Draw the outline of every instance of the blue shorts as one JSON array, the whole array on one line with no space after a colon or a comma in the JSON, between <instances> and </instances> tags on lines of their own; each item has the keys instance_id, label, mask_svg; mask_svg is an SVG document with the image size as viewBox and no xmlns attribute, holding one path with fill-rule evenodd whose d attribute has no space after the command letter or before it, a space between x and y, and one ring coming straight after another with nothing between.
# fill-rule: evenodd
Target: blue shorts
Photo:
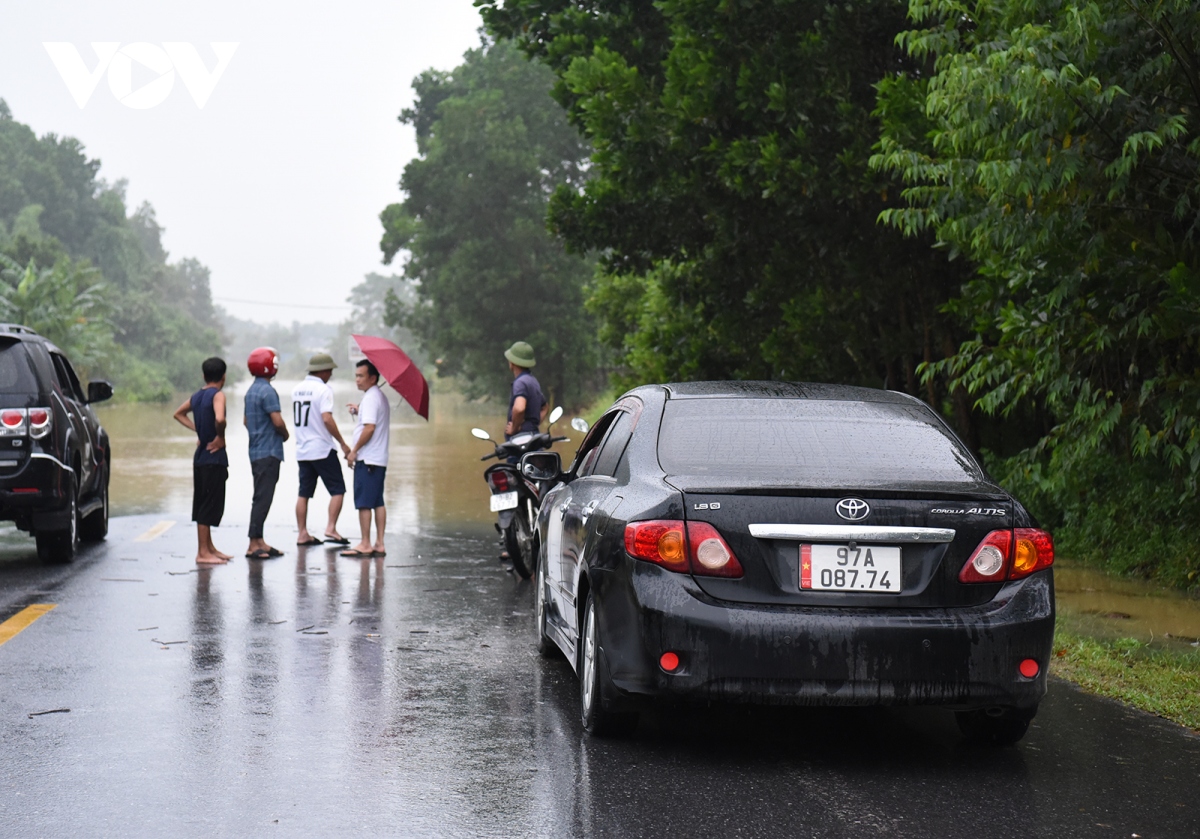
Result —
<instances>
[{"instance_id":1,"label":"blue shorts","mask_svg":"<svg viewBox=\"0 0 1200 839\"><path fill-rule=\"evenodd\" d=\"M324 459L311 461L299 460L299 497L310 499L314 496L319 476L331 496L345 495L346 488L340 463L336 451L331 451Z\"/></svg>"},{"instance_id":2,"label":"blue shorts","mask_svg":"<svg viewBox=\"0 0 1200 839\"><path fill-rule=\"evenodd\" d=\"M355 508L359 510L367 509L369 510L384 506L384 486L387 467L356 462L354 470L354 498Z\"/></svg>"}]
</instances>

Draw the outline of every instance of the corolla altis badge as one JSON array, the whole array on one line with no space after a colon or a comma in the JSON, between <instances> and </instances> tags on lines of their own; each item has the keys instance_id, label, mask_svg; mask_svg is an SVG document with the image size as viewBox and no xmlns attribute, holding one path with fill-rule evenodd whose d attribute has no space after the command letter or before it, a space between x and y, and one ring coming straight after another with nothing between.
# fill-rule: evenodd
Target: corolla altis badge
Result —
<instances>
[{"instance_id":1,"label":"corolla altis badge","mask_svg":"<svg viewBox=\"0 0 1200 839\"><path fill-rule=\"evenodd\" d=\"M866 501L855 498L847 498L839 501L836 506L836 510L839 516L848 521L856 521L861 520L870 514L870 508Z\"/></svg>"}]
</instances>

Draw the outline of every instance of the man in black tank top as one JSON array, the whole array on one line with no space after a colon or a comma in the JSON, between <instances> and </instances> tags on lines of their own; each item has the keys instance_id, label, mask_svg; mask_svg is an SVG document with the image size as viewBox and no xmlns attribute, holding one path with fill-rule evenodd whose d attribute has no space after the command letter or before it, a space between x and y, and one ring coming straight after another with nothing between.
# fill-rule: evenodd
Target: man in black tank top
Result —
<instances>
[{"instance_id":1,"label":"man in black tank top","mask_svg":"<svg viewBox=\"0 0 1200 839\"><path fill-rule=\"evenodd\" d=\"M174 419L197 434L198 444L193 459L193 520L197 525L198 550L196 563L207 565L227 563L233 556L217 551L212 541L211 528L220 525L225 503L225 486L228 476L228 461L225 449L226 401L222 390L225 383L227 365L221 358L211 357L201 364L206 386L194 394L175 411Z\"/></svg>"}]
</instances>

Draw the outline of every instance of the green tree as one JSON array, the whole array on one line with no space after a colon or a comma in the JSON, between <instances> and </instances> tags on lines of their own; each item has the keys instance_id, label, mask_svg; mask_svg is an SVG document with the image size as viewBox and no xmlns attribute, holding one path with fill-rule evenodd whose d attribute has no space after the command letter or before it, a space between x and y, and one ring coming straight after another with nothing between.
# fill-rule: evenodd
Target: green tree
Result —
<instances>
[{"instance_id":1,"label":"green tree","mask_svg":"<svg viewBox=\"0 0 1200 839\"><path fill-rule=\"evenodd\" d=\"M37 272L58 270L59 261L69 256L72 272L90 264L99 274L115 340L124 352L79 347L75 353L90 353L95 361L95 373L111 377L123 397L167 399L173 390L194 386L202 358L220 351L221 334L210 296L208 270L194 259L170 263L161 242L162 229L148 203L131 213L127 212L124 181L109 184L99 178L100 162L87 157L80 141L48 134L38 138L30 128L14 120L7 106L0 100L0 253L25 266L33 262Z\"/></svg>"},{"instance_id":2,"label":"green tree","mask_svg":"<svg viewBox=\"0 0 1200 839\"><path fill-rule=\"evenodd\" d=\"M504 392L510 380L502 352L515 340L529 341L537 351L539 379L561 401L577 401L596 384L598 362L594 326L583 309L583 288L592 271L589 261L566 253L562 244L545 230L547 197L561 184L577 190L584 180L588 150L548 92L554 80L547 68L528 61L506 41L468 51L463 64L448 73L429 71L415 79L416 103L400 117L416 129L420 156L407 165L400 183L406 200L384 209L382 249L387 264L401 251L408 252L403 275L414 283L416 303L408 308L395 296L391 322L411 328L443 374L459 376L470 393Z\"/></svg>"},{"instance_id":3,"label":"green tree","mask_svg":"<svg viewBox=\"0 0 1200 839\"><path fill-rule=\"evenodd\" d=\"M894 227L921 238L931 231L943 245L970 258L980 270L951 308L977 334L952 357L930 367L930 373L952 375L991 413L1004 414L1029 403L1044 406L1050 428L1019 465L1023 474L1058 489L1091 470L1093 457L1140 455L1171 470L1193 492L1200 469L1200 249L1196 234L1200 211L1200 64L1197 59L1200 25L1195 4L1181 0L1094 0L1074 3L1061 0L911 0L911 17L922 27L903 36L910 54L935 63L936 74L898 76L881 87L882 113L921 113L926 130L914 133L912 121L887 119L877 167L906 178L906 207L887 210L883 217Z\"/></svg>"},{"instance_id":4,"label":"green tree","mask_svg":"<svg viewBox=\"0 0 1200 839\"><path fill-rule=\"evenodd\" d=\"M68 354L85 379L91 371L110 362L118 352L113 340L113 329L109 318L111 311L98 270L62 257L52 267L39 269L33 260L24 268L10 258L0 255L0 317L30 327L53 342Z\"/></svg>"},{"instance_id":5,"label":"green tree","mask_svg":"<svg viewBox=\"0 0 1200 839\"><path fill-rule=\"evenodd\" d=\"M489 0L481 3L486 24L553 68L558 78L554 93L595 149L589 181L558 188L551 205L550 224L575 248L603 254L590 304L603 323L602 335L625 359L624 384L652 379L749 378L847 381L906 390L954 413L961 432L975 440L968 402L931 380L921 387L916 366L951 354L966 335L941 309L964 278L964 266L931 249L932 237L913 241L877 224L878 214L899 201L900 178L867 166L879 130L875 84L897 68L920 68L894 41L907 26L904 4L895 0L839 4L806 0L664 0L652 4L630 0Z\"/></svg>"}]
</instances>

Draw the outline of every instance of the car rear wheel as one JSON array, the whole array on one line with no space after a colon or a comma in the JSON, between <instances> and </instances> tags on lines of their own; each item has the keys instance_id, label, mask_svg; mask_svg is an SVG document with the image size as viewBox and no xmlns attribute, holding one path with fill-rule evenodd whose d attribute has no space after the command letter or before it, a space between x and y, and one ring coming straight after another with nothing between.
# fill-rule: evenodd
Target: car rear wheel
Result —
<instances>
[{"instance_id":1,"label":"car rear wheel","mask_svg":"<svg viewBox=\"0 0 1200 839\"><path fill-rule=\"evenodd\" d=\"M547 619L546 568L547 559L544 547L539 548L535 579L535 616L536 650L542 656L548 658L552 657L557 649L556 645L548 636L546 631Z\"/></svg>"},{"instance_id":2,"label":"car rear wheel","mask_svg":"<svg viewBox=\"0 0 1200 839\"><path fill-rule=\"evenodd\" d=\"M61 563L69 562L74 558L78 537L78 507L76 493L75 479L72 475L67 482L68 510L68 527L57 530L42 530L35 534L38 556L42 561Z\"/></svg>"},{"instance_id":3,"label":"car rear wheel","mask_svg":"<svg viewBox=\"0 0 1200 839\"><path fill-rule=\"evenodd\" d=\"M638 719L636 712L614 712L604 707L611 691L607 676L604 672L594 598L589 590L584 612L583 626L579 642L579 669L581 696L581 719L584 729L590 734L597 736L620 736L632 733L636 727Z\"/></svg>"},{"instance_id":4,"label":"car rear wheel","mask_svg":"<svg viewBox=\"0 0 1200 839\"><path fill-rule=\"evenodd\" d=\"M84 518L80 524L80 539L90 542L102 541L106 538L108 530L109 508L109 476L106 469L100 481L99 499L101 503L100 507Z\"/></svg>"},{"instance_id":5,"label":"car rear wheel","mask_svg":"<svg viewBox=\"0 0 1200 839\"><path fill-rule=\"evenodd\" d=\"M1036 712L1036 707L1032 709L985 709L955 712L956 721L961 732L970 742L994 746L1005 746L1014 744L1023 738Z\"/></svg>"}]
</instances>

